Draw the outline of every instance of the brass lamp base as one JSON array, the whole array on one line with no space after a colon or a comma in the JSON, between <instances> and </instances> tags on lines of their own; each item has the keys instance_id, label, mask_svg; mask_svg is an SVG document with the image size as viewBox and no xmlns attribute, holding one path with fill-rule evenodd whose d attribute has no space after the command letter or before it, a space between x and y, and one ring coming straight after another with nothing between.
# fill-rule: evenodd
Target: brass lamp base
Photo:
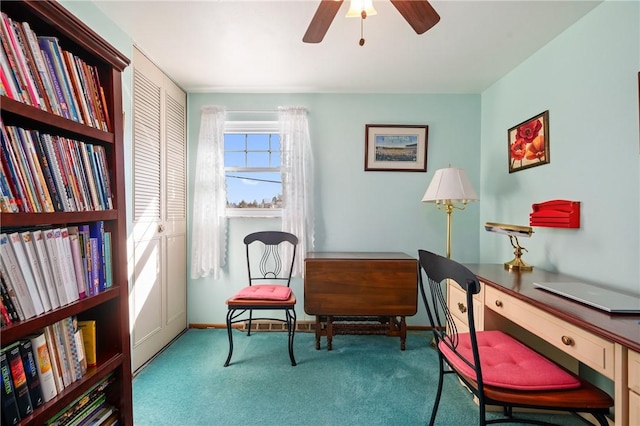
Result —
<instances>
[{"instance_id":1,"label":"brass lamp base","mask_svg":"<svg viewBox=\"0 0 640 426\"><path fill-rule=\"evenodd\" d=\"M523 261L520 257L517 257L512 260L504 263L504 268L508 270L510 270L531 271L533 268L533 266L529 265Z\"/></svg>"},{"instance_id":2,"label":"brass lamp base","mask_svg":"<svg viewBox=\"0 0 640 426\"><path fill-rule=\"evenodd\" d=\"M533 268L533 266L529 265L522 260L522 252L527 250L519 245L517 237L510 235L510 239L511 243L514 248L514 259L508 262L504 262L504 268L508 270L531 271Z\"/></svg>"}]
</instances>

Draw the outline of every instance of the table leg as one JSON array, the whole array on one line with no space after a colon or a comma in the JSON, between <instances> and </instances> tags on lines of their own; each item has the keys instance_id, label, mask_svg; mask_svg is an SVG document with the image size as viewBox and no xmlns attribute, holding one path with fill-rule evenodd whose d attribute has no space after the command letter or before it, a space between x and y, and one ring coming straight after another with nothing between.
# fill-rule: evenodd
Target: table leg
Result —
<instances>
[{"instance_id":1,"label":"table leg","mask_svg":"<svg viewBox=\"0 0 640 426\"><path fill-rule=\"evenodd\" d=\"M406 333L407 329L405 317L403 316L401 317L400 328L401 349L403 351L404 351L406 347Z\"/></svg>"},{"instance_id":2,"label":"table leg","mask_svg":"<svg viewBox=\"0 0 640 426\"><path fill-rule=\"evenodd\" d=\"M320 319L320 316L316 316L315 335L315 346L316 350L320 350L320 344L322 329L322 323Z\"/></svg>"},{"instance_id":3,"label":"table leg","mask_svg":"<svg viewBox=\"0 0 640 426\"><path fill-rule=\"evenodd\" d=\"M327 320L327 347L328 351L331 351L332 349L333 326L333 317L328 315Z\"/></svg>"}]
</instances>

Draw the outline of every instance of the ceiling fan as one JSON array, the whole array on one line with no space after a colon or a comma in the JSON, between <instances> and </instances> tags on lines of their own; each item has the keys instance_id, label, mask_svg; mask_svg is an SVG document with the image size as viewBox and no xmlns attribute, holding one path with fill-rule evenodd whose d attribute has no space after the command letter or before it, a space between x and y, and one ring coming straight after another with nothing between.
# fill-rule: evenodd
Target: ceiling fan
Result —
<instances>
[{"instance_id":1,"label":"ceiling fan","mask_svg":"<svg viewBox=\"0 0 640 426\"><path fill-rule=\"evenodd\" d=\"M439 22L440 17L427 0L390 0L395 7L417 34L422 34ZM322 0L317 9L311 21L303 38L303 42L308 43L318 43L322 41L332 22L344 0ZM362 18L364 19L367 15L363 13ZM361 46L365 40L361 38Z\"/></svg>"}]
</instances>

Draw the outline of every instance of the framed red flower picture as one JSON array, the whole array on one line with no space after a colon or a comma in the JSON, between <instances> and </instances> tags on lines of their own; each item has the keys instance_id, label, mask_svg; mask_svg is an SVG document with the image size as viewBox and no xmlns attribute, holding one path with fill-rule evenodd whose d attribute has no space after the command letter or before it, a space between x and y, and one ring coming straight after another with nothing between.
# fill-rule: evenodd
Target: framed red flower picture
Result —
<instances>
[{"instance_id":1,"label":"framed red flower picture","mask_svg":"<svg viewBox=\"0 0 640 426\"><path fill-rule=\"evenodd\" d=\"M550 162L548 122L549 122L549 111L547 110L513 127L508 130L508 149L509 173L514 172L548 163Z\"/></svg>"}]
</instances>

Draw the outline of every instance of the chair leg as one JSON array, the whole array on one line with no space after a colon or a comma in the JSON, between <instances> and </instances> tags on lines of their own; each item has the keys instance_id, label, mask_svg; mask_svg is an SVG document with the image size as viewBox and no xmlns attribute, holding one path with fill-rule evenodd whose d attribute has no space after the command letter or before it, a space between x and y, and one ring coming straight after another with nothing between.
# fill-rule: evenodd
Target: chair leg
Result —
<instances>
[{"instance_id":1,"label":"chair leg","mask_svg":"<svg viewBox=\"0 0 640 426\"><path fill-rule=\"evenodd\" d=\"M295 333L296 323L296 314L294 309L288 310L286 312L286 320L288 331L288 349L292 367L297 365L296 361L294 357L293 346Z\"/></svg>"},{"instance_id":2,"label":"chair leg","mask_svg":"<svg viewBox=\"0 0 640 426\"><path fill-rule=\"evenodd\" d=\"M247 335L248 336L252 335L251 334L252 324L252 310L249 310L248 330Z\"/></svg>"},{"instance_id":3,"label":"chair leg","mask_svg":"<svg viewBox=\"0 0 640 426\"><path fill-rule=\"evenodd\" d=\"M228 356L224 364L224 367L227 367L229 364L232 356L233 348L232 323L231 325L232 316L235 311L236 310L229 309L227 315L226 321L228 334L229 346L229 351Z\"/></svg>"},{"instance_id":4,"label":"chair leg","mask_svg":"<svg viewBox=\"0 0 640 426\"><path fill-rule=\"evenodd\" d=\"M437 389L436 396L432 410L431 416L429 424L430 426L434 425L440 400L443 387L444 369L443 361L441 356L439 354L439 373Z\"/></svg>"}]
</instances>

